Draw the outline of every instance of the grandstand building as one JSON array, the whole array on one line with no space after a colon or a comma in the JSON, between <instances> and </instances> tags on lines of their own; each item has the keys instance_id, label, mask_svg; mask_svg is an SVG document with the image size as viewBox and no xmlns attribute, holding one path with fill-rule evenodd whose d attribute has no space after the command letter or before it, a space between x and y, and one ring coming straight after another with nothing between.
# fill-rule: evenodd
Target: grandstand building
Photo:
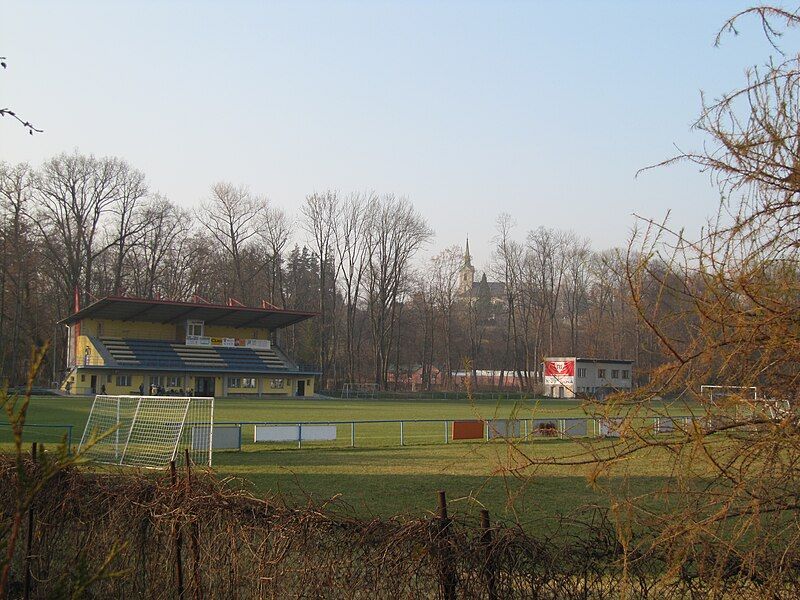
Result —
<instances>
[{"instance_id":1,"label":"grandstand building","mask_svg":"<svg viewBox=\"0 0 800 600\"><path fill-rule=\"evenodd\" d=\"M285 395L306 396L314 393L314 377L320 373L295 363L275 343L276 331L315 316L311 313L269 308L260 308L199 302L195 303L107 296L80 310L61 322L68 327L69 339L67 362L68 371L61 388L71 394L168 394L218 396L245 395L258 396Z\"/></svg>"},{"instance_id":2,"label":"grandstand building","mask_svg":"<svg viewBox=\"0 0 800 600\"><path fill-rule=\"evenodd\" d=\"M632 389L632 371L633 361L629 360L587 358L575 357L546 357L543 362L545 395L556 398L594 397L600 399L613 392Z\"/></svg>"}]
</instances>

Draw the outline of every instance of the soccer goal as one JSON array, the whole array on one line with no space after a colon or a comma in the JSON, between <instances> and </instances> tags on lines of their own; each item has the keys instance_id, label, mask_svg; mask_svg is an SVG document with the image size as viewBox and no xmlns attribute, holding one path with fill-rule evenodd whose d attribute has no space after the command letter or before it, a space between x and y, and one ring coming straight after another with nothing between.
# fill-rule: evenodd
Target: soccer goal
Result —
<instances>
[{"instance_id":1,"label":"soccer goal","mask_svg":"<svg viewBox=\"0 0 800 600\"><path fill-rule=\"evenodd\" d=\"M204 397L119 396L98 395L94 400L78 449L88 458L101 463L152 468L162 468L177 458L178 452L188 448L192 463L212 465L214 398Z\"/></svg>"},{"instance_id":2,"label":"soccer goal","mask_svg":"<svg viewBox=\"0 0 800 600\"><path fill-rule=\"evenodd\" d=\"M701 385L700 390L700 395L705 398L708 398L711 403L714 404L727 398L737 398L743 400L758 400L758 394L757 387L753 386L706 385Z\"/></svg>"},{"instance_id":3,"label":"soccer goal","mask_svg":"<svg viewBox=\"0 0 800 600\"><path fill-rule=\"evenodd\" d=\"M379 388L378 383L344 383L342 389L342 397L347 398L375 398Z\"/></svg>"}]
</instances>

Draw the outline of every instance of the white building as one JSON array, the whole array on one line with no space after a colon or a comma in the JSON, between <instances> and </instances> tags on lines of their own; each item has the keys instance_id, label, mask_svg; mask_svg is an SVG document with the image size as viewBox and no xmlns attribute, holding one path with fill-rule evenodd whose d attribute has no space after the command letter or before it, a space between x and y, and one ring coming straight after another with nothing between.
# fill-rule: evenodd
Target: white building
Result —
<instances>
[{"instance_id":1,"label":"white building","mask_svg":"<svg viewBox=\"0 0 800 600\"><path fill-rule=\"evenodd\" d=\"M572 357L545 357L543 364L545 395L555 398L572 398L582 396L602 397L612 392L622 390L630 390L632 386L632 360L603 359Z\"/></svg>"}]
</instances>

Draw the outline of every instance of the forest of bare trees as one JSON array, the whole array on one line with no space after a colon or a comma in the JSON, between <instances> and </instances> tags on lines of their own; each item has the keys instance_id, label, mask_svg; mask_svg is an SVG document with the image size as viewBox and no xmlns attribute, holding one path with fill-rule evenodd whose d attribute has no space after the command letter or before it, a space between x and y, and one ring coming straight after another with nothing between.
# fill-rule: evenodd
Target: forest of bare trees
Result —
<instances>
[{"instance_id":1,"label":"forest of bare trees","mask_svg":"<svg viewBox=\"0 0 800 600\"><path fill-rule=\"evenodd\" d=\"M435 253L434 233L421 210L407 199L390 194L321 192L308 195L293 215L245 186L226 182L214 183L192 211L155 192L144 174L123 159L74 153L57 155L38 166L0 164L0 349L0 379L15 385L23 377L31 343L54 340L43 384L61 378L65 331L56 324L73 310L76 289L82 306L106 295L218 302L315 311L319 317L281 333L280 344L301 362L318 365L326 389L347 382L375 382L392 389L409 371L422 369L424 386L456 386L455 371L486 369L511 374L527 389L537 385L538 365L544 355L562 354L634 359L643 371L657 359L658 349L642 333L629 305L622 253L616 251L596 252L572 232L548 229L514 230L510 215L499 216L494 231L479 232L492 240L494 250L484 269L494 288L477 277L475 288L467 292L458 285L465 251L456 245Z\"/></svg>"}]
</instances>

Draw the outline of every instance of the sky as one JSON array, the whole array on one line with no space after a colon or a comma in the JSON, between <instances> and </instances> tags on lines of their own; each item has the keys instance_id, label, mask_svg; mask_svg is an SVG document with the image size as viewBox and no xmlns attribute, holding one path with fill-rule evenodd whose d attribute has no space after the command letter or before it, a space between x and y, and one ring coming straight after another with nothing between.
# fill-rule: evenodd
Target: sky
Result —
<instances>
[{"instance_id":1,"label":"sky","mask_svg":"<svg viewBox=\"0 0 800 600\"><path fill-rule=\"evenodd\" d=\"M0 56L7 56L8 69L0 73L0 105L12 108L45 132L31 137L7 119L0 121L0 161L38 164L61 151L120 156L146 173L152 189L187 207L198 205L217 180L246 185L295 216L306 194L326 190L390 192L410 199L437 234L429 253L468 239L477 266L488 263L498 214L511 214L518 237L539 226L571 229L598 250L626 244L637 215L660 218L670 211L672 224L697 230L715 210L719 197L708 176L689 164L654 170L636 177L637 170L676 154L676 148L695 149L705 140L690 128L699 111L701 90L713 98L743 82L745 69L775 54L752 19L716 48L714 35L728 17L752 3L735 1L574 2L41 2L5 2L0 10Z\"/></svg>"}]
</instances>

